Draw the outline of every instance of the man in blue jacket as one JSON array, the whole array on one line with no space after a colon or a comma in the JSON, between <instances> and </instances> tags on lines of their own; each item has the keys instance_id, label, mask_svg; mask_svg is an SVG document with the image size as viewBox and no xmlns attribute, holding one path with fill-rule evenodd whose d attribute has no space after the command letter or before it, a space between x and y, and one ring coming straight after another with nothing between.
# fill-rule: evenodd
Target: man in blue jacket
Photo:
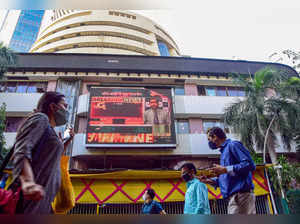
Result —
<instances>
[{"instance_id":1,"label":"man in blue jacket","mask_svg":"<svg viewBox=\"0 0 300 224\"><path fill-rule=\"evenodd\" d=\"M241 142L227 139L226 135L222 129L218 127L214 127L208 131L208 143L210 148L214 150L220 148L221 155L220 158L220 165L215 165L210 170L218 176L218 178L209 179L203 176L199 177L200 181L216 187L220 187L221 192L224 199L229 199L228 208L228 214L256 214L255 204L254 185L252 181L252 172L256 168L248 150L243 145Z\"/></svg>"}]
</instances>

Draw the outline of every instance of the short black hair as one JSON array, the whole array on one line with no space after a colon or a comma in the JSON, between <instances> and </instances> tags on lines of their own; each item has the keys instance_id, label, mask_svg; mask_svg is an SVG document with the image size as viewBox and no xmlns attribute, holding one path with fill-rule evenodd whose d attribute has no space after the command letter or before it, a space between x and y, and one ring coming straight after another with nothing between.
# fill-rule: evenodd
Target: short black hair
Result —
<instances>
[{"instance_id":1,"label":"short black hair","mask_svg":"<svg viewBox=\"0 0 300 224\"><path fill-rule=\"evenodd\" d=\"M152 198L150 199L154 199L155 195L155 191L151 188L150 187L147 191L147 194Z\"/></svg>"},{"instance_id":2,"label":"short black hair","mask_svg":"<svg viewBox=\"0 0 300 224\"><path fill-rule=\"evenodd\" d=\"M195 165L192 163L186 163L182 165L180 169L181 171L183 168L187 168L189 170L193 170L195 173L196 175L197 171Z\"/></svg>"},{"instance_id":3,"label":"short black hair","mask_svg":"<svg viewBox=\"0 0 300 224\"><path fill-rule=\"evenodd\" d=\"M151 100L155 99L156 101L157 102L161 102L162 100L163 99L159 96L153 96L149 99Z\"/></svg>"},{"instance_id":4,"label":"short black hair","mask_svg":"<svg viewBox=\"0 0 300 224\"><path fill-rule=\"evenodd\" d=\"M40 98L38 102L37 108L36 108L35 112L40 112L44 113L48 115L49 111L50 111L50 107L51 103L53 103L58 104L65 96L59 92L49 91L50 92L45 92Z\"/></svg>"},{"instance_id":5,"label":"short black hair","mask_svg":"<svg viewBox=\"0 0 300 224\"><path fill-rule=\"evenodd\" d=\"M214 127L210 129L208 135L211 136L215 135L216 136L220 139L226 139L227 137L224 131L219 127Z\"/></svg>"}]
</instances>

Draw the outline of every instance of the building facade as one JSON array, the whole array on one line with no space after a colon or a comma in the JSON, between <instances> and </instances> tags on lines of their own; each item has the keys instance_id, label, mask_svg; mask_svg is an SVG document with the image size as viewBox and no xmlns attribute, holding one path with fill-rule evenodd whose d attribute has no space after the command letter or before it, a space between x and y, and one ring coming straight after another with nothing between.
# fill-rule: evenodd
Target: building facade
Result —
<instances>
[{"instance_id":1,"label":"building facade","mask_svg":"<svg viewBox=\"0 0 300 224\"><path fill-rule=\"evenodd\" d=\"M53 10L50 24L42 29L35 43L32 47L31 52L55 53L78 53L115 54L160 56L177 56L181 54L175 42L169 34L160 26L146 17L127 11L101 10Z\"/></svg>"},{"instance_id":2,"label":"building facade","mask_svg":"<svg viewBox=\"0 0 300 224\"><path fill-rule=\"evenodd\" d=\"M20 123L27 115L35 109L38 100L45 91L59 91L65 95L70 116L68 123L75 128L75 137L67 153L70 157L70 169L77 205L70 213L99 213L103 214L118 213L140 213L143 192L151 186L157 191L157 200L163 203L168 213L178 214L182 213L185 185L180 178L180 174L177 170L184 161L192 161L199 169L207 167L219 161L219 152L209 149L206 134L207 129L214 126L224 127L229 138L239 138L226 127L221 119L225 107L245 96L244 90L233 84L229 74L249 75L267 66L286 71L290 75L297 75L296 71L285 65L273 63L179 57L165 57L165 55L180 56L179 50L172 38L156 24L144 17L126 11L88 11L54 10L51 24L41 30L37 40L31 49L32 53L18 53L18 66L9 69L0 83L0 102L6 103L7 118L5 135L7 147L12 146ZM272 209L262 167L258 167L254 177L258 213L271 213ZM151 101L151 96L158 96L162 99L159 103L160 109L169 112L170 121L162 126L166 131L161 132L160 126L146 124L144 115ZM210 203L213 213L226 214L226 202L221 199L220 191L208 186ZM280 144L276 149L278 153L294 153L288 152ZM120 133L133 133L137 133L121 139ZM139 135L143 133L149 137L147 141ZM63 133L66 127L60 127L56 130ZM159 127L158 135L154 134L154 127ZM92 141L96 135L96 144ZM140 142L150 144L132 144ZM157 143L155 139L163 140Z\"/></svg>"},{"instance_id":3,"label":"building facade","mask_svg":"<svg viewBox=\"0 0 300 224\"><path fill-rule=\"evenodd\" d=\"M0 30L0 40L7 46L14 51L19 52L28 52L31 48L32 45L35 41L39 32L45 10L7 10L3 23Z\"/></svg>"},{"instance_id":4,"label":"building facade","mask_svg":"<svg viewBox=\"0 0 300 224\"><path fill-rule=\"evenodd\" d=\"M0 101L7 103L7 123L5 135L8 147L13 144L19 122L36 107L37 102L43 91L57 90L64 93L68 102L71 116L69 121L75 128L76 133L72 146L68 151L71 158L70 172L74 174L73 183L76 188L76 200L78 204L73 212L79 211L82 205L87 210L92 203L91 211L111 212L116 211L114 206L135 206L131 212L137 212L141 201L141 195L147 186L153 186L158 193L159 200L172 211L179 213L183 210L174 210L177 206L182 206L183 196L185 185L180 179L180 174L173 170L177 169L183 161L193 161L199 169L218 162L218 152L209 150L205 133L208 128L215 125L223 127L221 117L225 106L244 96L243 90L234 86L228 75L233 72L241 74L253 73L266 66L274 66L279 69L284 69L292 75L296 74L294 70L285 65L256 62L218 60L193 58L120 55L83 54L45 53L47 54L19 54L19 65L6 73L6 81L1 81ZM110 89L115 88L147 88L156 89L165 88L173 90L173 106L174 116L172 122L176 128L176 143L174 147L118 147L102 146L90 147L86 144L89 107L89 99L90 90L94 86ZM271 205L268 199L268 190L260 170L256 177L256 194L261 204L256 208L265 208L260 213L271 212ZM220 193L209 187L211 204L216 213L227 212L219 207L225 202L213 199L220 199ZM280 145L277 149L277 153L289 153ZM108 207L101 209L107 203L113 206L110 211ZM228 137L237 138L233 133L228 133ZM114 194L110 191L115 188Z\"/></svg>"}]
</instances>

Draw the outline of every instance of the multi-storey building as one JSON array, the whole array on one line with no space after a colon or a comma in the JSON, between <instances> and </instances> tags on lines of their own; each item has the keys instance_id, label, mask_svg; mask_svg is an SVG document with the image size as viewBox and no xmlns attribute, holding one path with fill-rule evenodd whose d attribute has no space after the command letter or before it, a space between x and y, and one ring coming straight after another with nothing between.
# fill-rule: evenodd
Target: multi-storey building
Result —
<instances>
[{"instance_id":1,"label":"multi-storey building","mask_svg":"<svg viewBox=\"0 0 300 224\"><path fill-rule=\"evenodd\" d=\"M40 32L36 42L32 47L31 52L55 53L92 53L137 55L160 56L177 56L181 54L175 42L169 34L160 26L147 18L130 12L109 10L111 11L101 10L102 11L81 10L55 10L51 18L52 22Z\"/></svg>"},{"instance_id":2,"label":"multi-storey building","mask_svg":"<svg viewBox=\"0 0 300 224\"><path fill-rule=\"evenodd\" d=\"M39 32L42 21L44 14L45 10L8 10L5 15L3 22L0 28L0 40L7 46L11 49L17 52L28 52L35 41Z\"/></svg>"},{"instance_id":3,"label":"multi-storey building","mask_svg":"<svg viewBox=\"0 0 300 224\"><path fill-rule=\"evenodd\" d=\"M75 191L77 206L72 212L76 213L83 209L92 213L137 213L141 205L141 196L147 187L153 187L157 193L157 199L161 201L169 213L181 213L183 205L185 186L176 170L183 161L193 161L198 168L204 168L218 161L219 152L210 150L207 143L206 130L213 126L224 126L221 118L225 107L231 103L244 97L244 90L234 85L230 77L233 72L242 75L252 74L268 65L284 71L291 75L298 75L293 69L285 65L272 63L210 59L178 57L158 57L152 55L165 55L159 47L160 42L165 44L170 55L180 56L177 46L168 34L151 21L143 17L129 12L109 11L56 11L52 23L41 32L31 52L45 52L41 54L34 53L18 54L18 65L14 68L10 68L1 84L0 102L5 102L7 106L7 123L5 135L8 147L13 144L17 128L22 119L36 107L37 101L44 91L58 91L64 93L69 106L70 116L69 123L75 127L76 134L72 145L67 152L70 156L70 170ZM152 95L160 96L162 110L168 111L170 123L163 125L163 131L155 135L154 126L143 121ZM257 198L257 212L262 213L272 212L268 189L260 166L254 175L255 191ZM225 213L225 202L221 200L220 192L208 186L213 213ZM280 145L276 150L280 153L288 153ZM238 138L228 129L228 137ZM123 55L115 55L117 50ZM64 127L57 130L64 131Z\"/></svg>"}]
</instances>

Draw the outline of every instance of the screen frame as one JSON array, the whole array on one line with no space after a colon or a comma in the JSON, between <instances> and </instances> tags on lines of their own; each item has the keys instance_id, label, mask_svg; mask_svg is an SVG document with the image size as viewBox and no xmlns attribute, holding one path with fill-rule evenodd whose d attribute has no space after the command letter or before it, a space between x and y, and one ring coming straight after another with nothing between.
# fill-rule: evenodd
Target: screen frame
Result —
<instances>
[{"instance_id":1,"label":"screen frame","mask_svg":"<svg viewBox=\"0 0 300 224\"><path fill-rule=\"evenodd\" d=\"M89 91L87 104L88 112L87 121L87 125L86 130L88 130L89 124L89 116L91 108L90 105L90 98L91 100L90 90L93 88L120 88L137 89L137 88L153 90L158 89L166 89L170 91L170 101L171 99L170 107L172 111L170 114L170 119L171 123L170 127L171 133L172 143L152 143L154 144L148 143L115 143L91 144L87 143L86 139L88 133L86 132L84 136L84 144L86 148L96 149L123 148L143 148L147 149L152 148L175 149L177 146L177 137L175 123L175 114L173 86L167 86L169 87L163 86L143 86L133 85L135 86L130 85L126 86L127 85L89 85Z\"/></svg>"}]
</instances>

